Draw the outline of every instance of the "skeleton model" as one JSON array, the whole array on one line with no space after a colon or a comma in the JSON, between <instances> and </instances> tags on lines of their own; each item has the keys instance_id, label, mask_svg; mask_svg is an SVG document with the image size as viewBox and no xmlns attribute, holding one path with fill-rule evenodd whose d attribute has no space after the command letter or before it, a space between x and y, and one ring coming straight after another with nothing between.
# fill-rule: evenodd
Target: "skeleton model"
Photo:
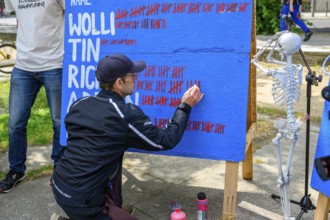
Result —
<instances>
[{"instance_id":1,"label":"skeleton model","mask_svg":"<svg viewBox=\"0 0 330 220\"><path fill-rule=\"evenodd\" d=\"M290 217L290 179L291 181L290 173L290 169L295 146L298 139L298 129L300 125L299 119L295 120L293 106L295 101L299 102L300 96L300 87L302 83L302 65L298 64L298 65L292 63L293 54L299 50L301 46L301 38L297 34L287 31L276 33L263 47L254 57L252 63L264 73L269 76L273 77L272 95L274 100L277 105L286 105L287 119L283 119L276 121L274 125L278 130L276 137L272 140L276 147L278 166L278 184L284 218L287 220L295 219L294 217ZM284 172L282 168L281 149L281 142L282 138L288 139L291 143L290 151L288 157ZM270 51L266 59L267 62L276 64L281 67L278 69L267 69L261 65L258 61L261 55L265 52L268 47ZM281 57L281 61L273 58L274 50L278 50Z\"/></svg>"}]
</instances>

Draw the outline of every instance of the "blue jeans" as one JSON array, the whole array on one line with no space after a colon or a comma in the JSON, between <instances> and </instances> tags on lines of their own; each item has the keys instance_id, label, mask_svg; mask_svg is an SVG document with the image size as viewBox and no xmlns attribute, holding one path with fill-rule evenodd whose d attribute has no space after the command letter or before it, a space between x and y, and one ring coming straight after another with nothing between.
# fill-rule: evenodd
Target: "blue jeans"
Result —
<instances>
[{"instance_id":1,"label":"blue jeans","mask_svg":"<svg viewBox=\"0 0 330 220\"><path fill-rule=\"evenodd\" d=\"M39 72L30 72L15 68L14 68L11 75L10 85L9 106L9 114L10 116L8 124L9 130L9 158L10 168L18 172L25 172L26 168L25 161L26 161L27 145L27 125L30 115L32 106L41 87L44 86L48 103L50 110L52 119L54 135L53 136L53 147L51 157L54 161L55 165L62 156L64 149L59 143L60 127L61 98L62 88L62 69L57 69Z\"/></svg>"},{"instance_id":2,"label":"blue jeans","mask_svg":"<svg viewBox=\"0 0 330 220\"><path fill-rule=\"evenodd\" d=\"M299 13L299 5L293 5L294 10L295 11L291 12L290 11L289 5L283 5L282 8L280 16L280 31L288 30L287 29L285 22L282 18L282 15L287 15L290 13L292 21L300 27L304 32L305 33L309 31L309 29L303 21L298 17Z\"/></svg>"}]
</instances>

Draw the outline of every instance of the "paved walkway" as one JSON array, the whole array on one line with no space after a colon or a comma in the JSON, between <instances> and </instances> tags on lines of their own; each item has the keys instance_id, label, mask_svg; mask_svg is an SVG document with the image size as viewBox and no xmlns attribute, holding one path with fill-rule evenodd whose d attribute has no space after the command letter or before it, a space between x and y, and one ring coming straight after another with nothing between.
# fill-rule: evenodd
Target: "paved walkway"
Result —
<instances>
[{"instance_id":1,"label":"paved walkway","mask_svg":"<svg viewBox=\"0 0 330 220\"><path fill-rule=\"evenodd\" d=\"M130 152L126 154L124 163L125 167L123 175L124 201L134 206L134 213L140 220L168 220L170 215L170 203L175 200L181 203L189 219L196 219L196 210L195 199L198 192L204 191L209 199L209 212L210 220L220 219L223 201L225 169L225 162L208 160L134 153ZM277 170L275 150L272 144L266 144L256 151L254 155L254 169L252 181L242 180L240 167L238 186L238 212L237 219L247 219L251 220L260 219L280 219L281 213L281 206L279 200L271 198L270 194L278 194L277 185ZM31 182L26 181L18 185L16 189L9 193L0 195L0 213L1 219L7 220L11 219L15 220L38 219L43 220L49 218L53 212L64 214L54 201L49 184L49 177L43 177ZM292 199L300 201L304 194L305 141L305 128L303 124L297 145L292 168ZM49 147L29 147L27 166L31 169L51 162L49 152ZM310 168L311 170L318 134L318 127L312 127L310 142L311 147L310 152ZM0 170L4 172L7 168L7 158L4 154L0 159ZM299 206L291 204L292 215L296 216L301 210ZM318 193L310 188L312 202L316 203ZM313 218L314 211L304 214L303 219L309 220ZM284 155L287 155L287 145L283 144Z\"/></svg>"}]
</instances>

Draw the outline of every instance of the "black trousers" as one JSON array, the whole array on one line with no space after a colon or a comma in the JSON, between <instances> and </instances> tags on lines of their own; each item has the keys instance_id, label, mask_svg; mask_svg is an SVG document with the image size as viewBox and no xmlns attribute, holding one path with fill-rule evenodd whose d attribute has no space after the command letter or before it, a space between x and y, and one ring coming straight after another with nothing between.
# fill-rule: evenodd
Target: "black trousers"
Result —
<instances>
[{"instance_id":1,"label":"black trousers","mask_svg":"<svg viewBox=\"0 0 330 220\"><path fill-rule=\"evenodd\" d=\"M82 213L83 212L84 212L83 208L72 207L64 205L61 201L56 200L58 204L68 216L70 219L77 220L113 220L110 216L111 212L110 213L108 205L110 202L110 198L111 200L111 204L112 204L121 208L123 203L122 194L122 168L123 158L124 154L122 154L121 159L120 157L118 169L116 174L110 181L110 177L109 179L109 183L106 192L107 197L107 201L105 201L105 203L104 207L100 207L100 209L108 210L106 212L101 211L101 212L95 215L80 215L76 213L80 213L80 208ZM115 216L116 215L121 214L116 212ZM105 215L105 212L109 213ZM107 208L106 206L107 203Z\"/></svg>"},{"instance_id":2,"label":"black trousers","mask_svg":"<svg viewBox=\"0 0 330 220\"><path fill-rule=\"evenodd\" d=\"M70 219L75 220L112 220L112 218L106 214L104 213L103 212L97 215L91 216L86 216L78 215L75 213L73 213L69 210L64 209L62 206L61 207Z\"/></svg>"}]
</instances>

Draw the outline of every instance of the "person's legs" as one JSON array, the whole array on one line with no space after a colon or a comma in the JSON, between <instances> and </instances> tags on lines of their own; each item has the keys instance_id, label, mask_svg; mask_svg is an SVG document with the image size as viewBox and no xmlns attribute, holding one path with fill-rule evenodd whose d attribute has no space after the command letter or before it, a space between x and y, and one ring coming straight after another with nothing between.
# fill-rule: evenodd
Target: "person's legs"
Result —
<instances>
[{"instance_id":1,"label":"person's legs","mask_svg":"<svg viewBox=\"0 0 330 220\"><path fill-rule=\"evenodd\" d=\"M290 11L289 9L289 5L283 5L282 8L280 15L280 31L284 31L287 30L287 27L285 22L283 18L282 17L283 15L287 15L287 17Z\"/></svg>"},{"instance_id":2,"label":"person's legs","mask_svg":"<svg viewBox=\"0 0 330 220\"><path fill-rule=\"evenodd\" d=\"M123 153L120 159L119 158L118 169L116 175L110 179L109 186L107 193L111 196L111 198L115 203L117 206L122 207L123 202L122 193L122 168L123 158L124 154Z\"/></svg>"},{"instance_id":3,"label":"person's legs","mask_svg":"<svg viewBox=\"0 0 330 220\"><path fill-rule=\"evenodd\" d=\"M102 211L99 213L95 215L83 215L82 213L84 212L84 208L78 208L74 207L74 208L61 204L60 202L56 200L58 205L62 208L65 213L69 218L71 220L114 220L104 212ZM56 216L63 218L65 217L63 217L56 214Z\"/></svg>"},{"instance_id":4,"label":"person's legs","mask_svg":"<svg viewBox=\"0 0 330 220\"><path fill-rule=\"evenodd\" d=\"M109 216L114 220L137 220L137 218L132 215L128 212L123 209L116 204L115 203L111 198L111 197L108 193L106 196L106 206L104 210L107 214Z\"/></svg>"},{"instance_id":5,"label":"person's legs","mask_svg":"<svg viewBox=\"0 0 330 220\"><path fill-rule=\"evenodd\" d=\"M41 83L35 78L34 73L29 72L14 68L11 75L11 80L9 102L9 120L8 124L9 132L9 156L10 169L14 170L17 172L24 173L26 169L25 163L26 159L27 145L27 130L26 128L31 111L31 108L39 91L41 87Z\"/></svg>"},{"instance_id":6,"label":"person's legs","mask_svg":"<svg viewBox=\"0 0 330 220\"><path fill-rule=\"evenodd\" d=\"M114 220L106 214L102 212L97 215L93 216L84 216L71 213L64 210L66 214L67 214L70 219L75 220Z\"/></svg>"},{"instance_id":7,"label":"person's legs","mask_svg":"<svg viewBox=\"0 0 330 220\"><path fill-rule=\"evenodd\" d=\"M8 157L10 165L9 170L4 179L0 183L0 193L7 193L14 189L15 185L25 178L26 165L25 165L27 149L27 129L26 129L32 106L39 90L40 90L41 84L35 77L34 73L14 68L11 75L11 80L9 100L9 120L8 124L9 134L9 150Z\"/></svg>"},{"instance_id":8,"label":"person's legs","mask_svg":"<svg viewBox=\"0 0 330 220\"><path fill-rule=\"evenodd\" d=\"M41 80L45 88L47 99L51 114L54 134L53 135L53 147L51 157L54 161L55 166L62 156L64 151L64 147L60 145L60 121L61 105L62 83L62 69L55 69L53 70L45 71L37 73L37 77Z\"/></svg>"},{"instance_id":9,"label":"person's legs","mask_svg":"<svg viewBox=\"0 0 330 220\"><path fill-rule=\"evenodd\" d=\"M305 38L302 40L307 41L312 37L313 33L306 25L301 19L299 15L300 11L299 13L299 5L294 5L294 12L291 13L292 18L293 22L299 26L304 32L305 34Z\"/></svg>"},{"instance_id":10,"label":"person's legs","mask_svg":"<svg viewBox=\"0 0 330 220\"><path fill-rule=\"evenodd\" d=\"M133 210L133 209L129 211L122 208L123 203L122 192L122 168L123 158L124 154L123 153L120 159L119 157L118 168L118 169L116 173L113 177L110 177L111 181L110 179L108 190L106 192L106 206L104 210L113 220L137 220L137 218L130 214Z\"/></svg>"},{"instance_id":11,"label":"person's legs","mask_svg":"<svg viewBox=\"0 0 330 220\"><path fill-rule=\"evenodd\" d=\"M304 32L305 33L306 33L310 30L309 29L306 25L301 19L299 16L299 5L293 5L294 9L294 11L292 12L290 12L292 19L292 21L300 27Z\"/></svg>"}]
</instances>

